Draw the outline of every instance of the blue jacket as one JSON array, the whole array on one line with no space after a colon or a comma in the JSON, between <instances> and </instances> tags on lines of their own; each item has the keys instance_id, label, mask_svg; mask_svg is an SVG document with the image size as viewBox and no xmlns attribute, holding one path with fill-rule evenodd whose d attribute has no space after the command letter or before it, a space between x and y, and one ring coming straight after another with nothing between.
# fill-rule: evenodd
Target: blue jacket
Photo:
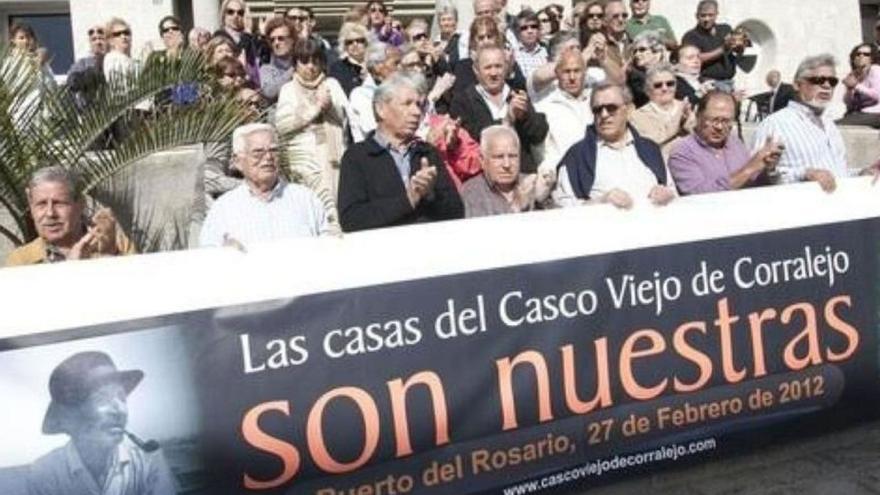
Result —
<instances>
[{"instance_id":1,"label":"blue jacket","mask_svg":"<svg viewBox=\"0 0 880 495\"><path fill-rule=\"evenodd\" d=\"M569 180L573 190L579 199L590 199L589 194L595 181L598 144L598 137L594 125L590 125L587 129L585 138L571 146L557 166L557 173L561 173L560 168L566 166ZM638 133L633 127L629 125L629 130L633 137L637 155L655 176L659 185L666 185L667 181L666 168L659 146L652 141L642 137Z\"/></svg>"}]
</instances>

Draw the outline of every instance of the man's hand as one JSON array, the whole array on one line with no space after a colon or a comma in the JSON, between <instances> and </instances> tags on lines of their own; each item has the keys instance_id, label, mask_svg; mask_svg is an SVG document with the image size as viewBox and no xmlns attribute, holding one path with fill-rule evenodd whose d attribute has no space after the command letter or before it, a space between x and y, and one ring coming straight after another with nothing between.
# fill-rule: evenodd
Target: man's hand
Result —
<instances>
[{"instance_id":1,"label":"man's hand","mask_svg":"<svg viewBox=\"0 0 880 495\"><path fill-rule=\"evenodd\" d=\"M456 79L452 73L447 72L436 80L434 85L428 96L428 99L433 102L438 101L447 91L453 87Z\"/></svg>"},{"instance_id":2,"label":"man's hand","mask_svg":"<svg viewBox=\"0 0 880 495\"><path fill-rule=\"evenodd\" d=\"M855 88L859 83L858 79L855 74L851 72L851 73L846 76L842 81L842 82L846 88L851 90Z\"/></svg>"},{"instance_id":3,"label":"man's hand","mask_svg":"<svg viewBox=\"0 0 880 495\"><path fill-rule=\"evenodd\" d=\"M90 227L84 236L72 246L67 256L67 260L73 260L88 259L91 254L91 244L95 237L95 229Z\"/></svg>"},{"instance_id":4,"label":"man's hand","mask_svg":"<svg viewBox=\"0 0 880 495\"><path fill-rule=\"evenodd\" d=\"M552 169L538 170L538 176L535 187L535 197L538 202L544 201L549 197L556 182L556 172Z\"/></svg>"},{"instance_id":5,"label":"man's hand","mask_svg":"<svg viewBox=\"0 0 880 495\"><path fill-rule=\"evenodd\" d=\"M512 124L525 118L528 112L528 98L524 92L514 90L511 94L511 98L509 104L509 119Z\"/></svg>"},{"instance_id":6,"label":"man's hand","mask_svg":"<svg viewBox=\"0 0 880 495\"><path fill-rule=\"evenodd\" d=\"M671 188L666 186L656 185L650 190L648 197L653 204L657 206L664 206L670 203L676 196L675 191Z\"/></svg>"},{"instance_id":7,"label":"man's hand","mask_svg":"<svg viewBox=\"0 0 880 495\"><path fill-rule=\"evenodd\" d=\"M420 163L420 167L410 179L410 183L407 189L407 195L411 205L414 209L418 205L420 201L426 197L432 192L437 176L437 170L435 166L431 165L426 157L422 157Z\"/></svg>"},{"instance_id":8,"label":"man's hand","mask_svg":"<svg viewBox=\"0 0 880 495\"><path fill-rule=\"evenodd\" d=\"M461 123L460 118L448 118L445 122L443 128L443 138L447 150L452 150L457 149L460 142L458 134L461 127Z\"/></svg>"},{"instance_id":9,"label":"man's hand","mask_svg":"<svg viewBox=\"0 0 880 495\"><path fill-rule=\"evenodd\" d=\"M629 194L620 189L614 188L609 191L601 198L601 202L605 203L609 203L620 209L630 209L633 205L633 201Z\"/></svg>"},{"instance_id":10,"label":"man's hand","mask_svg":"<svg viewBox=\"0 0 880 495\"><path fill-rule=\"evenodd\" d=\"M836 182L832 173L825 169L809 168L805 174L805 178L809 181L814 181L819 183L823 191L830 193L836 189Z\"/></svg>"},{"instance_id":11,"label":"man's hand","mask_svg":"<svg viewBox=\"0 0 880 495\"><path fill-rule=\"evenodd\" d=\"M779 161L784 150L784 146L769 136L768 136L763 147L756 152L756 156L763 164L763 168L775 168Z\"/></svg>"}]
</instances>

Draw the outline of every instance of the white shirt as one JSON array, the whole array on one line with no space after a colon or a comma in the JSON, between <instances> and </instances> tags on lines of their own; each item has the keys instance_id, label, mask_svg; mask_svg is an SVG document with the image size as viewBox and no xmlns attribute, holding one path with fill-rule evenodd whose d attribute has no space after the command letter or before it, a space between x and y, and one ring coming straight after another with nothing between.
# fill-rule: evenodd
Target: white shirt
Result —
<instances>
[{"instance_id":1,"label":"white shirt","mask_svg":"<svg viewBox=\"0 0 880 495\"><path fill-rule=\"evenodd\" d=\"M349 122L354 142L358 142L363 141L370 132L375 130L377 126L373 106L373 98L378 86L372 76L368 76L362 85L352 90L349 100Z\"/></svg>"},{"instance_id":2,"label":"white shirt","mask_svg":"<svg viewBox=\"0 0 880 495\"><path fill-rule=\"evenodd\" d=\"M303 186L280 180L267 199L262 199L253 192L246 182L218 198L212 206L202 227L199 242L200 246L222 246L227 235L245 245L301 237L312 237L328 233L329 226L325 209L319 198L310 190Z\"/></svg>"},{"instance_id":3,"label":"white shirt","mask_svg":"<svg viewBox=\"0 0 880 495\"><path fill-rule=\"evenodd\" d=\"M555 92L558 88L558 80L554 80L541 88L536 88L534 79L531 75L527 78L526 87L529 98L536 105ZM586 75L584 79L584 89L591 89L607 79L607 75L604 69L600 67L591 66L586 68Z\"/></svg>"},{"instance_id":4,"label":"white shirt","mask_svg":"<svg viewBox=\"0 0 880 495\"><path fill-rule=\"evenodd\" d=\"M549 131L543 145L543 155L539 166L540 170L555 170L559 162L570 147L584 138L588 126L593 123L593 116L590 106L590 90L584 90L577 99L568 93L558 88L536 105L536 111L546 115L549 127Z\"/></svg>"},{"instance_id":5,"label":"white shirt","mask_svg":"<svg viewBox=\"0 0 880 495\"><path fill-rule=\"evenodd\" d=\"M620 149L614 149L599 138L597 145L595 179L588 195L592 201L597 201L613 189L620 189L627 193L635 203L646 201L651 191L658 183L655 175L641 160L637 154L632 135L627 131L626 144ZM577 197L570 183L566 163L559 171L557 185L552 194L554 202L561 207L577 206L588 201Z\"/></svg>"},{"instance_id":6,"label":"white shirt","mask_svg":"<svg viewBox=\"0 0 880 495\"><path fill-rule=\"evenodd\" d=\"M768 116L758 127L754 135L753 152L759 150L769 137L776 137L785 147L777 166L782 184L803 181L807 169L812 168L829 170L837 178L850 176L847 163L845 143L839 130L826 112L818 118L806 105L796 101L790 101L787 107Z\"/></svg>"},{"instance_id":7,"label":"white shirt","mask_svg":"<svg viewBox=\"0 0 880 495\"><path fill-rule=\"evenodd\" d=\"M494 121L505 120L509 112L509 105L508 101L511 91L510 87L505 84L501 93L501 99L502 103L500 106L496 105L486 90L479 84L476 85L476 90L488 107ZM479 140L480 136L474 136L474 140Z\"/></svg>"}]
</instances>

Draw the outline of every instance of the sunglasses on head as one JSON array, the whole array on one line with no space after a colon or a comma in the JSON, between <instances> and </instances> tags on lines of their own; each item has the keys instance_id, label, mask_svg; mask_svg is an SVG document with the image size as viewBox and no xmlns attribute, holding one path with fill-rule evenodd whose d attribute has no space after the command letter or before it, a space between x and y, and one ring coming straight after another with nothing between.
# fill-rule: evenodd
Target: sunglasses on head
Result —
<instances>
[{"instance_id":1,"label":"sunglasses on head","mask_svg":"<svg viewBox=\"0 0 880 495\"><path fill-rule=\"evenodd\" d=\"M236 15L242 17L246 14L244 9L226 9L225 13L228 15Z\"/></svg>"},{"instance_id":2,"label":"sunglasses on head","mask_svg":"<svg viewBox=\"0 0 880 495\"><path fill-rule=\"evenodd\" d=\"M358 44L365 45L366 43L366 39L364 38L354 38L352 39L348 39L344 42L346 46L349 46L356 43Z\"/></svg>"},{"instance_id":3,"label":"sunglasses on head","mask_svg":"<svg viewBox=\"0 0 880 495\"><path fill-rule=\"evenodd\" d=\"M804 78L810 84L818 86L822 86L828 83L831 87L835 87L839 82L839 78L832 76L812 76Z\"/></svg>"},{"instance_id":4,"label":"sunglasses on head","mask_svg":"<svg viewBox=\"0 0 880 495\"><path fill-rule=\"evenodd\" d=\"M613 115L617 113L622 107L622 105L616 104L606 104L602 105L598 105L591 107L591 109L594 115L601 115L605 110L609 115Z\"/></svg>"},{"instance_id":5,"label":"sunglasses on head","mask_svg":"<svg viewBox=\"0 0 880 495\"><path fill-rule=\"evenodd\" d=\"M131 37L131 31L128 29L127 29L119 31L115 31L111 33L112 37L116 38L117 37L126 36Z\"/></svg>"},{"instance_id":6,"label":"sunglasses on head","mask_svg":"<svg viewBox=\"0 0 880 495\"><path fill-rule=\"evenodd\" d=\"M161 34L166 34L166 33L174 31L174 32L178 32L181 30L179 26L173 25L169 26L166 26L160 30Z\"/></svg>"},{"instance_id":7,"label":"sunglasses on head","mask_svg":"<svg viewBox=\"0 0 880 495\"><path fill-rule=\"evenodd\" d=\"M104 34L104 30L99 28L93 28L88 30L87 34L89 35L87 36L99 35L103 36Z\"/></svg>"},{"instance_id":8,"label":"sunglasses on head","mask_svg":"<svg viewBox=\"0 0 880 495\"><path fill-rule=\"evenodd\" d=\"M671 80L667 81L658 81L653 83L652 86L655 89L660 89L664 87L669 88L675 88L677 84L678 83L674 80Z\"/></svg>"}]
</instances>

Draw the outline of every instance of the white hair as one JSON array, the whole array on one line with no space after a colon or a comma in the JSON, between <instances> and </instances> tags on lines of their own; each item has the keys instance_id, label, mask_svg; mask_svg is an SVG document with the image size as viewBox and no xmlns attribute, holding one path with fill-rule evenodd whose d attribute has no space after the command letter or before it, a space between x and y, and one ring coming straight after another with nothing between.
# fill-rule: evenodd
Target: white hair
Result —
<instances>
[{"instance_id":1,"label":"white hair","mask_svg":"<svg viewBox=\"0 0 880 495\"><path fill-rule=\"evenodd\" d=\"M484 159L488 158L490 143L494 141L495 139L504 135L511 137L517 149L520 149L520 140L518 135L514 129L505 125L496 124L488 127L482 130L480 136L480 143L481 155Z\"/></svg>"},{"instance_id":2,"label":"white hair","mask_svg":"<svg viewBox=\"0 0 880 495\"><path fill-rule=\"evenodd\" d=\"M798 81L804 78L807 74L812 72L821 67L828 67L835 69L836 65L836 61L833 55L827 53L806 57L798 66L793 80Z\"/></svg>"},{"instance_id":3,"label":"white hair","mask_svg":"<svg viewBox=\"0 0 880 495\"><path fill-rule=\"evenodd\" d=\"M272 135L273 141L277 141L277 133L273 125L263 123L251 123L239 127L234 130L232 138L232 150L233 154L239 155L247 151L247 137L258 132L267 132Z\"/></svg>"},{"instance_id":4,"label":"white hair","mask_svg":"<svg viewBox=\"0 0 880 495\"><path fill-rule=\"evenodd\" d=\"M28 190L33 189L39 185L48 182L65 184L72 199L79 199L81 196L80 183L78 174L71 170L58 165L45 166L38 169L32 174L28 183Z\"/></svg>"}]
</instances>

